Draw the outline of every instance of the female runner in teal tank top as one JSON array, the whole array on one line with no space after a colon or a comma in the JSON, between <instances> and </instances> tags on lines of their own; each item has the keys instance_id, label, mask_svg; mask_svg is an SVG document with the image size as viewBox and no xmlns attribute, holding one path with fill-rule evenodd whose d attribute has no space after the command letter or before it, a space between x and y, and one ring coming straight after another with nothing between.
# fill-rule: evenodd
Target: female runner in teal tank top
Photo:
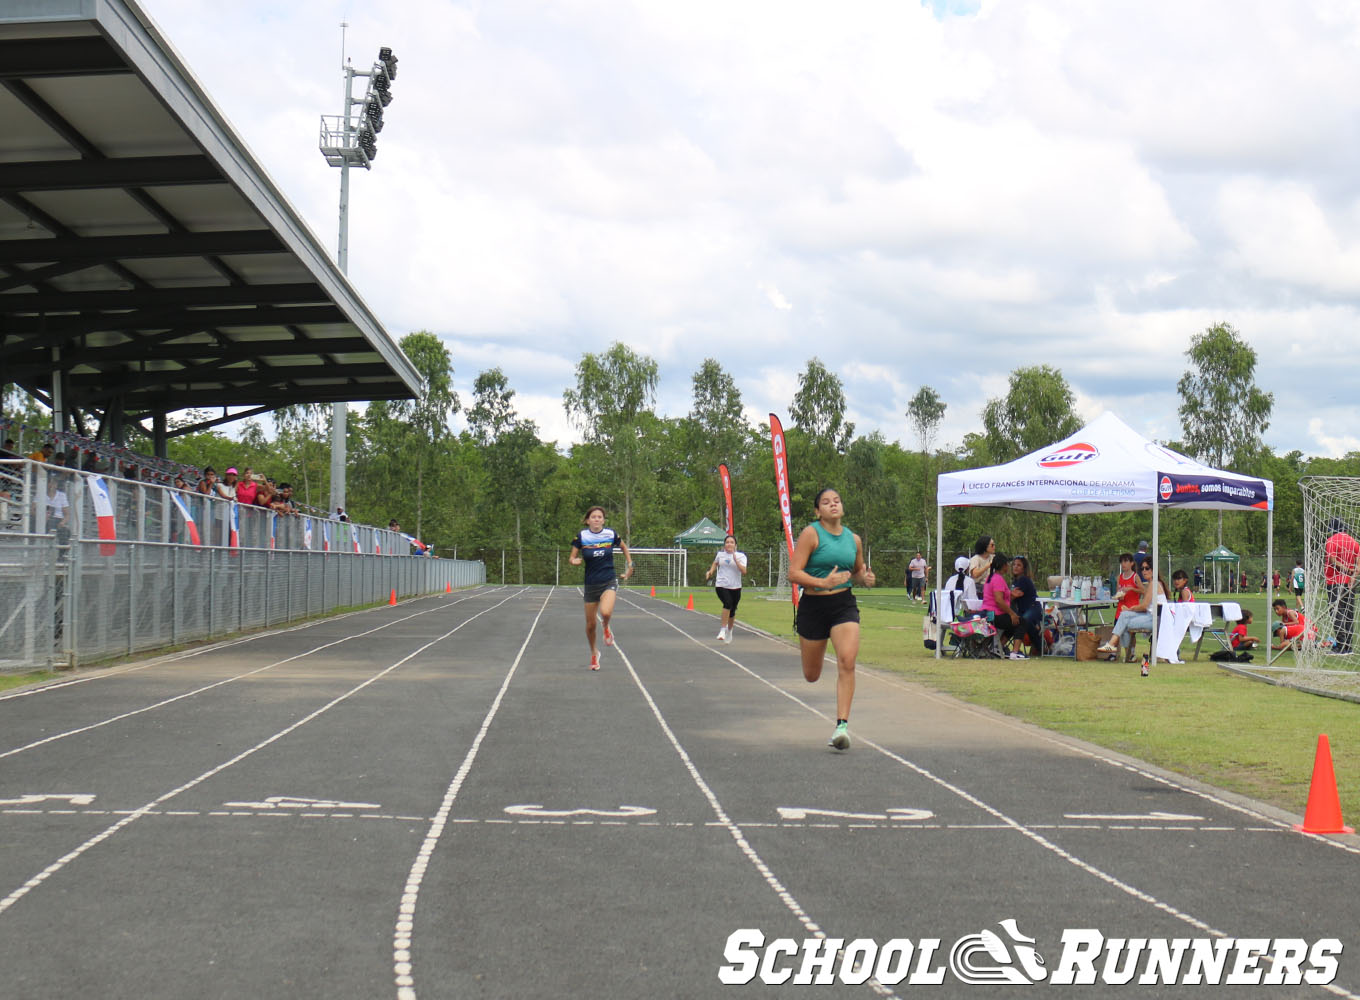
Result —
<instances>
[{"instance_id":1,"label":"female runner in teal tank top","mask_svg":"<svg viewBox=\"0 0 1360 1000\"><path fill-rule=\"evenodd\" d=\"M874 572L864 561L862 540L842 524L843 504L837 491L827 488L820 491L813 502L818 519L800 532L789 567L788 579L803 588L798 607L797 621L804 678L811 683L820 679L828 640L834 645L837 662L837 725L829 744L840 751L849 748L848 719L855 688L855 668L860 638L859 612L851 588L852 580L871 588L875 582Z\"/></svg>"}]
</instances>

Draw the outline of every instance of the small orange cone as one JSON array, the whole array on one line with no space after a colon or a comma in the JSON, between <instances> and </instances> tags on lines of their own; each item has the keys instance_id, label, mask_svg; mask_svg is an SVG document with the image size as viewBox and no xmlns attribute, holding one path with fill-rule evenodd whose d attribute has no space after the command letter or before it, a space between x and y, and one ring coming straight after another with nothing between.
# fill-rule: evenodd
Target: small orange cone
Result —
<instances>
[{"instance_id":1,"label":"small orange cone","mask_svg":"<svg viewBox=\"0 0 1360 1000\"><path fill-rule=\"evenodd\" d=\"M445 593L452 593L451 582L446 582L446 588Z\"/></svg>"},{"instance_id":2,"label":"small orange cone","mask_svg":"<svg viewBox=\"0 0 1360 1000\"><path fill-rule=\"evenodd\" d=\"M694 602L692 592L688 598L686 610L694 610Z\"/></svg>"},{"instance_id":3,"label":"small orange cone","mask_svg":"<svg viewBox=\"0 0 1360 1000\"><path fill-rule=\"evenodd\" d=\"M1328 738L1326 734L1320 734L1318 741L1308 800L1303 825L1293 825L1296 831L1319 834L1340 833L1354 833L1354 829L1343 825L1341 810Z\"/></svg>"},{"instance_id":4,"label":"small orange cone","mask_svg":"<svg viewBox=\"0 0 1360 1000\"><path fill-rule=\"evenodd\" d=\"M650 589L650 596L655 598L656 594L655 588L653 585Z\"/></svg>"},{"instance_id":5,"label":"small orange cone","mask_svg":"<svg viewBox=\"0 0 1360 1000\"><path fill-rule=\"evenodd\" d=\"M391 591L389 602L389 606L393 606L397 605L397 599L394 587Z\"/></svg>"}]
</instances>

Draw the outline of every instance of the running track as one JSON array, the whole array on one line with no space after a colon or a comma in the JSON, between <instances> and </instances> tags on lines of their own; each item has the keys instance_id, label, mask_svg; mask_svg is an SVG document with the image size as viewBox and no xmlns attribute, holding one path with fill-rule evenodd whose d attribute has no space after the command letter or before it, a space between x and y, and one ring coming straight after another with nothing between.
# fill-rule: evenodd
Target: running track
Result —
<instances>
[{"instance_id":1,"label":"running track","mask_svg":"<svg viewBox=\"0 0 1360 1000\"><path fill-rule=\"evenodd\" d=\"M849 753L831 751L834 665L816 687L804 683L790 647L745 629L730 646L715 643L716 619L624 593L600 673L587 671L579 590L489 587L361 612L0 695L0 997L194 998L691 997L760 995L975 996L980 989L947 977L943 985L721 986L718 976L729 934L752 927L772 938L941 939L944 946L1013 917L1053 969L1064 928L1098 928L1107 938L1338 938L1345 947L1331 985L1223 987L1210 993L1280 997L1360 997L1360 840L1294 834L1285 816L868 671L860 672ZM1043 985L1074 996L1185 996L1185 987ZM985 996L1034 995L996 986Z\"/></svg>"}]
</instances>

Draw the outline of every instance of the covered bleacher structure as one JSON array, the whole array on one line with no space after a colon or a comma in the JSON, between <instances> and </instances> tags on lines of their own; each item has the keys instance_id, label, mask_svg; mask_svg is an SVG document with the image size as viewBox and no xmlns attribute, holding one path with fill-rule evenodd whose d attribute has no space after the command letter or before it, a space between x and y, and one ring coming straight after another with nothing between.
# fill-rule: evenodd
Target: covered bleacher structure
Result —
<instances>
[{"instance_id":1,"label":"covered bleacher structure","mask_svg":"<svg viewBox=\"0 0 1360 1000\"><path fill-rule=\"evenodd\" d=\"M0 0L0 385L17 385L53 411L53 429L120 445L134 423L151 438L156 456L164 459L167 438L296 404L411 398L420 390L420 375L155 26L133 0ZM481 582L482 565L412 556L404 538L340 521L278 513L142 482L18 461L0 462L0 669L83 662L328 612L332 608ZM170 427L166 416L188 408L222 412L191 425Z\"/></svg>"}]
</instances>

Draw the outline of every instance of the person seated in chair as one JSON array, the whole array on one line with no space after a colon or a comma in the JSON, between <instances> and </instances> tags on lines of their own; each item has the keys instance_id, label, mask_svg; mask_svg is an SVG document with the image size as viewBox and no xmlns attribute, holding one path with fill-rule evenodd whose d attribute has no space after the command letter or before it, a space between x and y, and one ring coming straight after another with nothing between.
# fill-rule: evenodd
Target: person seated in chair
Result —
<instances>
[{"instance_id":1,"label":"person seated in chair","mask_svg":"<svg viewBox=\"0 0 1360 1000\"><path fill-rule=\"evenodd\" d=\"M1043 614L1035 586L1030 576L1030 568L1027 558L1018 555L1011 562L1012 578L1010 594L1012 610L1018 615L1017 633L1028 637L1032 654L1037 656L1042 654L1042 646L1040 628Z\"/></svg>"},{"instance_id":2,"label":"person seated in chair","mask_svg":"<svg viewBox=\"0 0 1360 1000\"><path fill-rule=\"evenodd\" d=\"M1167 594L1166 585L1158 578L1154 577L1151 560L1138 562L1137 571L1142 587L1142 596L1137 605L1121 612L1116 620L1110 639L1096 649L1099 654L1115 655L1120 645L1124 645L1126 661L1131 659L1134 641L1133 631L1151 631L1159 596L1165 601Z\"/></svg>"},{"instance_id":3,"label":"person seated in chair","mask_svg":"<svg viewBox=\"0 0 1360 1000\"><path fill-rule=\"evenodd\" d=\"M983 610L989 613L1003 641L1008 641L1016 636L1021 618L1017 611L1013 609L1011 602L1011 589L1004 573L1010 562L1000 553L993 556L989 574L983 585ZM1010 654L1011 659L1024 659L1024 654L1013 650Z\"/></svg>"},{"instance_id":4,"label":"person seated in chair","mask_svg":"<svg viewBox=\"0 0 1360 1000\"><path fill-rule=\"evenodd\" d=\"M1190 589L1188 574L1183 570L1176 570L1171 576L1171 587L1172 601L1178 603L1195 602L1194 592Z\"/></svg>"}]
</instances>

